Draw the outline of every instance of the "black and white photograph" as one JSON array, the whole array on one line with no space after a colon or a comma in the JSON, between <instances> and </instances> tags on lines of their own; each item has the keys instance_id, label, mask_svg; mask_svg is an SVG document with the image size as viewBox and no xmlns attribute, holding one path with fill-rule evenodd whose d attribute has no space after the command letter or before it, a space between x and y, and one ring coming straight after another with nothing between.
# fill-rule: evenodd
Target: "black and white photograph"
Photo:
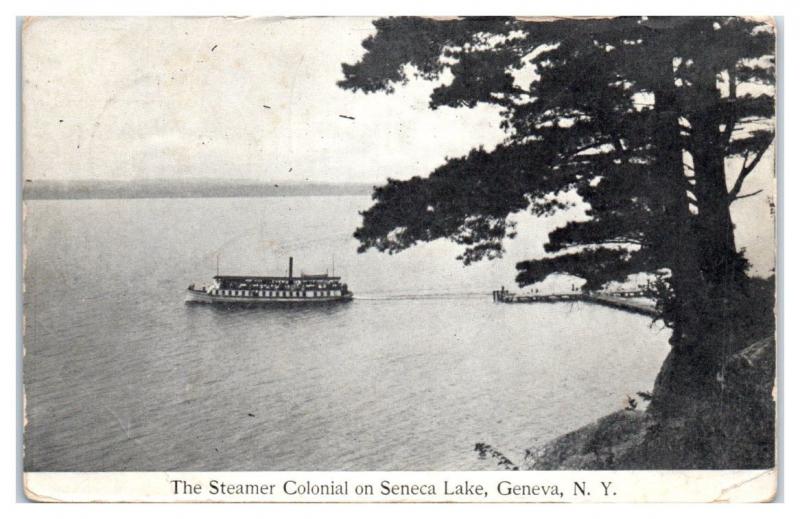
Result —
<instances>
[{"instance_id":1,"label":"black and white photograph","mask_svg":"<svg viewBox=\"0 0 800 519\"><path fill-rule=\"evenodd\" d=\"M345 502L770 501L777 485L776 285L777 237L776 21L765 16L449 17L29 17L22 21L21 45L24 470L26 496L35 501L325 501Z\"/></svg>"}]
</instances>

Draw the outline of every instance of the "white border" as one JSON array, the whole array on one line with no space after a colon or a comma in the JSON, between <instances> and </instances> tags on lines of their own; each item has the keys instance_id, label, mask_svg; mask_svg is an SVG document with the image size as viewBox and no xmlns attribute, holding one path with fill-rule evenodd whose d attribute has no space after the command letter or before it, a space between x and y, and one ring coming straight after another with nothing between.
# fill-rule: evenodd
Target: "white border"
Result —
<instances>
[{"instance_id":1,"label":"white border","mask_svg":"<svg viewBox=\"0 0 800 519\"><path fill-rule=\"evenodd\" d=\"M35 472L25 474L26 493L31 499L47 502L210 502L393 503L627 503L701 502L706 503L766 502L774 499L777 477L776 470L721 470L717 471L574 471L370 472L86 472L79 473Z\"/></svg>"},{"instance_id":2,"label":"white border","mask_svg":"<svg viewBox=\"0 0 800 519\"><path fill-rule=\"evenodd\" d=\"M632 0L551 2L496 0L490 2L436 1L418 2L387 0L380 3L354 0L331 2L296 0L272 3L242 0L180 2L171 0L141 0L115 3L89 0L73 0L67 4L52 0L11 0L3 3L6 44L3 56L6 73L3 87L8 107L16 95L16 77L8 72L15 70L16 52L16 15L210 15L215 14L302 15L374 15L407 14L444 15L456 13L463 15L503 14L532 15L659 14L767 14L786 17L781 23L784 55L797 61L796 24L797 2L771 0L747 1L735 0L719 1L673 0L656 4ZM201 509L192 506L192 513L215 515L232 512L263 516L265 511L271 514L288 515L318 513L372 516L376 513L391 516L410 513L439 514L444 510L439 506L418 505L411 509L380 505L343 505L323 510L316 506L275 505L267 509L236 506L232 511L225 506ZM639 516L643 513L674 517L676 513L723 513L728 517L742 514L787 513L793 506L752 508L688 507L643 508L623 506L560 507L557 513L570 515L588 513L592 515ZM7 168L4 176L2 236L7 247L11 248L17 237L17 187L14 163L16 152L16 118L6 117L3 142L6 146ZM13 403L17 400L17 371L15 343L17 302L11 289L3 300L2 327L7 340L5 365L9 372L5 386L5 401L16 416ZM19 424L14 420L6 420L2 438L5 449L3 488L6 492L5 508L13 507L13 501L20 501L18 454L8 447L16 444ZM790 233L786 242L782 230L795 221L796 205L789 203L796 194L797 175L785 175L780 185L783 204L778 209L781 219L779 236L784 256L779 259L779 264L785 264L783 257L791 257L797 246ZM113 509L81 506L61 506L33 507L23 505L7 512L23 512L35 515L53 512L65 517L113 513L125 517L142 514L142 510L133 506L115 505ZM786 95L781 102L784 114L779 124L783 133L779 141L779 160L784 159L785 142L794 142L797 112L796 103ZM459 515L499 513L530 516L531 509L514 505L457 508ZM789 269L783 271L784 315L793 315L796 308L797 276ZM17 256L7 253L1 258L3 279L16 279ZM797 420L791 405L784 408L783 420L784 432L789 438ZM783 478L792 483L792 472L785 468L793 464L796 449L786 445ZM795 85L796 67L784 60L782 85ZM783 340L786 345L796 344L797 331L791 322L786 324ZM789 376L782 396L791 403L797 391ZM796 366L794 348L786 347L782 365ZM147 513L176 513L177 509L167 506L147 507ZM792 171L792 149L785 153L784 171ZM554 512L548 504L535 508L534 513ZM792 502L791 492L785 499Z\"/></svg>"}]
</instances>

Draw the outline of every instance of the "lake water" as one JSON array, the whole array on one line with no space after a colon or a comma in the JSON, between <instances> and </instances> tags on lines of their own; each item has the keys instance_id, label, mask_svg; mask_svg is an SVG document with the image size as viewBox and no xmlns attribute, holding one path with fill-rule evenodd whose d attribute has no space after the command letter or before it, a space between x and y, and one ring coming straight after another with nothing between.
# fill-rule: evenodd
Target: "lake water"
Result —
<instances>
[{"instance_id":1,"label":"lake water","mask_svg":"<svg viewBox=\"0 0 800 519\"><path fill-rule=\"evenodd\" d=\"M463 268L454 258L459 250L449 243L426 244L394 256L375 253L357 254L352 234L370 200L364 197L27 201L24 383L26 400L25 469L36 471L350 470L476 470L496 468L472 451L476 442L488 442L518 463L525 450L625 406L627 394L649 389L668 350L668 332L645 317L587 304L500 305L492 303L490 291L513 282L515 257ZM225 309L183 303L186 285L211 280L219 253L221 273L284 274L290 254L295 257L295 272L324 272L332 263L357 297L350 303L330 307Z\"/></svg>"}]
</instances>

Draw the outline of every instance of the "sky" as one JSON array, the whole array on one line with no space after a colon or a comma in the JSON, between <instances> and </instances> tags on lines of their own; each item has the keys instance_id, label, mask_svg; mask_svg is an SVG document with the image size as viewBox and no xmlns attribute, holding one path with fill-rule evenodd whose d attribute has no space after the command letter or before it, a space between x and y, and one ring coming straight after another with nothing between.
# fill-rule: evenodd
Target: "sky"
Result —
<instances>
[{"instance_id":1,"label":"sky","mask_svg":"<svg viewBox=\"0 0 800 519\"><path fill-rule=\"evenodd\" d=\"M414 79L390 95L354 93L337 88L342 63L356 63L364 51L360 43L375 31L370 18L161 18L47 18L28 20L23 35L23 173L27 179L71 180L84 179L222 178L275 181L383 183L388 177L403 179L428 174L451 157L461 156L476 146L492 148L503 139L498 108L480 103L476 108L428 108L429 95L437 84ZM760 275L767 275L774 265L774 150L769 151L749 177L742 193L763 192L732 204L737 240ZM739 164L729 162L729 186L734 183Z\"/></svg>"},{"instance_id":2,"label":"sky","mask_svg":"<svg viewBox=\"0 0 800 519\"><path fill-rule=\"evenodd\" d=\"M428 99L435 84L415 80L392 95L353 93L335 86L342 77L341 64L356 62L363 53L361 42L375 31L369 18L245 19L199 18L99 19L36 19L24 32L24 138L27 179L114 179L207 177L380 183L388 177L403 178L426 174L450 157L462 155L478 144L492 147L503 138L497 107L428 110Z\"/></svg>"}]
</instances>

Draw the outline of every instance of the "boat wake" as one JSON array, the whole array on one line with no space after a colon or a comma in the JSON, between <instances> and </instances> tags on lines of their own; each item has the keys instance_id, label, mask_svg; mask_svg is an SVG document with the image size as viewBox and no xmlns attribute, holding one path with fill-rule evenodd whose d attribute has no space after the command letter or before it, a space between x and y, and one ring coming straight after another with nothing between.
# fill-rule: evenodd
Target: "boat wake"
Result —
<instances>
[{"instance_id":1,"label":"boat wake","mask_svg":"<svg viewBox=\"0 0 800 519\"><path fill-rule=\"evenodd\" d=\"M373 301L415 300L446 300L469 299L482 299L490 297L486 292L444 292L442 293L429 293L425 294L415 293L400 294L394 293L364 293L353 296L353 300Z\"/></svg>"}]
</instances>

